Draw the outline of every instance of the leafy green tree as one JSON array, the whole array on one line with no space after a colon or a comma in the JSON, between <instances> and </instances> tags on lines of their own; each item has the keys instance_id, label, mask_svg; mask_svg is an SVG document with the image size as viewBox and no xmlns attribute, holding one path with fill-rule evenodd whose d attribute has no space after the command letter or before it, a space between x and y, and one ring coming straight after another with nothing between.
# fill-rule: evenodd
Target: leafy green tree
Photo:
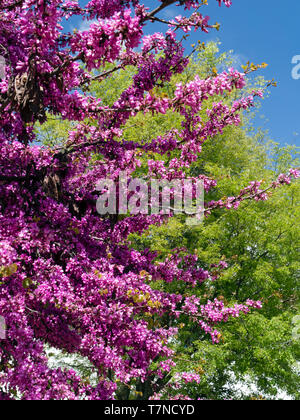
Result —
<instances>
[{"instance_id":1,"label":"leafy green tree","mask_svg":"<svg viewBox=\"0 0 300 420\"><path fill-rule=\"evenodd\" d=\"M236 212L224 211L214 212L202 225L191 228L186 225L184 217L173 218L166 226L152 228L144 237L133 237L133 246L159 251L163 259L173 249L182 246L197 253L203 266L209 268L209 262L223 259L228 262L228 267L214 284L206 285L207 291L203 296L203 286L199 291L199 297L213 299L222 295L229 304L235 301L243 302L248 298L264 300L264 307L262 311L228 324L224 327L222 344L216 346L194 333L189 322L183 329L179 340L183 356L182 367L187 368L193 362L195 369L203 373L202 383L195 390L195 397L215 398L236 397L246 398L250 391L240 385L246 381L254 385L257 393L275 397L280 389L297 399L299 395L299 372L296 367L299 356L299 344L291 339L292 319L299 310L299 278L300 218L299 209L300 189L299 182L276 193L267 203L246 203ZM291 165L298 166L296 147L280 148L275 142L266 141L264 132L254 133L250 124L251 115L245 115L243 127L228 127L223 134L212 139L204 144L202 153L189 174L218 174L218 187L207 197L207 201L225 196L235 195L243 186L258 178L264 179L266 184ZM153 137L169 127L175 127L181 121L174 121L174 115L167 115L165 119L161 117L149 125L141 116L141 128L133 127L132 137L140 139L146 137L149 132ZM220 62L216 55L216 44L211 44L191 66L195 73L199 69L207 72ZM221 56L221 63L228 60L227 55ZM262 84L262 78L252 82Z\"/></svg>"}]
</instances>

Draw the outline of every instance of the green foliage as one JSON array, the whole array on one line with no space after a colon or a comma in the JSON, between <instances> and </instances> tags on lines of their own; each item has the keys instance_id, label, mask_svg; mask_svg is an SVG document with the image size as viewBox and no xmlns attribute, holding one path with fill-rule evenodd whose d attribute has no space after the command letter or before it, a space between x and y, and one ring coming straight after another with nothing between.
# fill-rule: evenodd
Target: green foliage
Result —
<instances>
[{"instance_id":1,"label":"green foliage","mask_svg":"<svg viewBox=\"0 0 300 420\"><path fill-rule=\"evenodd\" d=\"M46 123L42 125L37 122L35 128L35 132L39 141L48 147L56 147L61 146L67 142L68 136L68 132L72 129L73 123L68 120L63 120L60 118L48 115Z\"/></svg>"},{"instance_id":2,"label":"green foliage","mask_svg":"<svg viewBox=\"0 0 300 420\"><path fill-rule=\"evenodd\" d=\"M224 258L230 266L213 285L209 284L192 291L205 299L223 296L226 303L243 302L248 298L264 300L263 310L237 321L230 322L223 327L223 342L219 345L214 345L188 322L178 338L180 351L188 361L178 365L178 369L199 368L204 370L202 383L193 390L196 397L219 399L233 397L247 398L247 388L238 389L246 380L256 385L256 390L264 395L275 396L280 389L297 399L299 386L299 371L295 368L299 355L299 344L292 340L292 319L298 310L300 265L299 261L300 237L300 216L299 211L300 189L299 182L278 191L266 202L247 202L236 211L215 211L202 225L192 228L186 225L184 216L174 218L165 226L152 228L143 237L131 236L132 245L139 249L148 248L159 253L163 260L174 247L185 247L191 252L195 251L199 257L201 266L208 268L211 261L216 263ZM244 187L256 179L264 179L267 186L280 173L297 164L299 151L293 146L281 148L275 142L266 142L262 132L254 133L248 123L252 116L246 114L243 127L228 127L223 134L204 143L202 154L191 170L191 175L204 174L217 178L218 184L216 189L206 197L206 201L236 194ZM133 127L132 137L139 140L150 134L151 138L179 125L174 116L168 116L141 120L142 130ZM192 63L188 70L188 77L193 77L199 67L205 72L207 62L216 67L209 49L207 59ZM183 292L180 284L168 286L168 290ZM251 82L263 84L261 79Z\"/></svg>"},{"instance_id":3,"label":"green foliage","mask_svg":"<svg viewBox=\"0 0 300 420\"><path fill-rule=\"evenodd\" d=\"M280 389L297 399L299 392L299 372L295 367L299 357L300 345L292 340L292 318L298 313L300 265L299 259L300 239L300 215L299 211L300 189L299 182L278 191L266 202L248 202L235 211L217 211L207 218L202 225L191 228L185 224L184 218L174 218L166 226L154 227L143 237L132 237L133 246L159 251L162 258L167 256L171 249L184 246L191 252L196 252L203 267L209 268L209 264L225 258L229 266L214 284L203 285L193 292L203 298L203 304L207 298L224 297L226 303L243 302L248 298L262 300L264 305L262 310L244 318L226 324L222 329L222 343L214 346L206 337L199 338L199 331L188 322L179 337L180 350L197 368L199 360L205 360L203 380L194 392L200 397L219 399L235 397L247 398L247 389L238 392L237 387L247 379L256 385L256 389L263 395L275 396ZM276 172L297 163L293 156L296 151L290 148L281 149L271 144L263 144L256 138L249 138L241 128L234 128L204 146L203 154L197 163L207 174L218 173L218 185L211 198L234 195L252 180L265 179L267 183L276 177ZM182 369L191 366L189 361Z\"/></svg>"}]
</instances>

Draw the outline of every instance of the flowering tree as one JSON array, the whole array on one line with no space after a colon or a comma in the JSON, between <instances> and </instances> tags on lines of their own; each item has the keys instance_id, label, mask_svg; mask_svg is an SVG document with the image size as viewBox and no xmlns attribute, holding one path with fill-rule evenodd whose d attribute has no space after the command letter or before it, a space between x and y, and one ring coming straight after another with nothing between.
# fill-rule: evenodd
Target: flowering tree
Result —
<instances>
[{"instance_id":1,"label":"flowering tree","mask_svg":"<svg viewBox=\"0 0 300 420\"><path fill-rule=\"evenodd\" d=\"M213 274L200 267L195 255L178 256L177 249L166 261L155 264L156 254L148 251L138 252L131 249L126 240L131 233L142 233L152 225L166 223L171 214L100 217L96 210L96 183L102 177L116 181L124 170L132 176L144 158L148 156L149 176L170 180L185 178L185 169L196 161L204 141L221 132L226 126L239 124L241 111L253 106L255 96L261 96L263 92L256 90L248 97L240 97L230 107L222 97L245 86L246 74L231 69L203 80L197 77L186 85L178 84L172 96L163 97L157 94L155 88L163 85L188 65L179 31L201 30L205 32L215 27L199 12L206 1L176 0L159 1L156 9L148 10L137 0L92 0L83 9L74 1L51 0L1 0L0 46L6 65L5 77L0 83L0 163L0 314L6 321L6 339L0 341L0 399L99 399L126 398L123 391L139 381L138 389L146 399L159 392L172 378L175 388L178 384L201 380L198 374L183 371L173 379L169 373L174 363L172 345L183 317L188 317L216 343L220 337L215 325L262 305L249 299L245 304L227 308L221 300L209 301L204 306L196 296L164 292L151 287L153 281L175 282L179 280L195 286L215 278ZM140 113L166 113L168 110L182 116L182 130L174 129L150 141L134 142L123 139L126 122ZM101 81L128 66L136 68L132 83L110 108L88 93L87 86L94 80ZM237 208L243 200L266 200L271 190L299 175L298 170L291 170L288 175L283 174L267 188L261 189L261 181L253 182L234 197L206 203L205 214L217 208ZM56 149L37 146L33 128L37 122L43 124L52 114L73 123L67 143ZM47 346L87 358L97 376L97 384L93 385L72 370L50 369L46 352ZM62 22L74 16L93 21L87 31L63 32ZM175 3L185 6L186 15L169 22L159 18L159 12ZM142 35L145 25L157 20L170 26L165 34ZM216 95L221 98L207 112L207 118L201 119L199 115L205 101ZM207 192L215 186L215 181L201 174ZM218 0L219 5L231 6L230 0ZM172 159L162 159L165 154L176 153ZM149 159L153 154L162 155L161 160Z\"/></svg>"}]
</instances>

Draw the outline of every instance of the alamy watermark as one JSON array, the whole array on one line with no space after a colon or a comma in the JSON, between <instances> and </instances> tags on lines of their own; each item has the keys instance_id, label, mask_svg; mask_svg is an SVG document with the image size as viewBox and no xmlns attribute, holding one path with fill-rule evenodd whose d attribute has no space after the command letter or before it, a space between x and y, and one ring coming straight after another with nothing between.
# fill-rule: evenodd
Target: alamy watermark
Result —
<instances>
[{"instance_id":1,"label":"alamy watermark","mask_svg":"<svg viewBox=\"0 0 300 420\"><path fill-rule=\"evenodd\" d=\"M0 80L4 79L6 75L6 62L4 57L0 55Z\"/></svg>"},{"instance_id":2,"label":"alamy watermark","mask_svg":"<svg viewBox=\"0 0 300 420\"><path fill-rule=\"evenodd\" d=\"M0 316L0 340L5 340L6 338L6 322L4 317L2 316Z\"/></svg>"},{"instance_id":3,"label":"alamy watermark","mask_svg":"<svg viewBox=\"0 0 300 420\"><path fill-rule=\"evenodd\" d=\"M300 78L300 55L295 55L292 59L292 64L295 66L292 69L292 78L295 80L299 80Z\"/></svg>"},{"instance_id":4,"label":"alamy watermark","mask_svg":"<svg viewBox=\"0 0 300 420\"><path fill-rule=\"evenodd\" d=\"M103 179L98 182L95 189L100 193L97 202L97 210L100 215L104 215L108 214L113 215L119 214L124 215L128 214L133 215L158 215L183 214L187 215L187 224L192 225L198 224L202 222L204 215L204 185L202 180L196 180L191 178L187 178L182 180L178 179L170 181L156 179L146 180L139 178L130 179L124 171L119 177L118 181L114 181L110 179Z\"/></svg>"}]
</instances>

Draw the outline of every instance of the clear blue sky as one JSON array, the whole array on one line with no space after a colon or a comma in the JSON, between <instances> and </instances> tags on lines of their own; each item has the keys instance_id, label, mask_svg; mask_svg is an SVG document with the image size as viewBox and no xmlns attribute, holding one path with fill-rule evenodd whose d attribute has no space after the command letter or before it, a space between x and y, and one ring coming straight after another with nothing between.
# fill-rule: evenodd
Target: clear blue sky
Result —
<instances>
[{"instance_id":1,"label":"clear blue sky","mask_svg":"<svg viewBox=\"0 0 300 420\"><path fill-rule=\"evenodd\" d=\"M198 39L205 41L218 39L222 42L221 51L233 50L243 63L249 60L257 64L264 62L269 64L268 68L259 72L267 79L275 79L278 83L278 88L271 88L271 95L263 103L260 112L265 118L256 120L256 125L261 126L269 130L271 138L283 144L287 143L300 145L300 120L299 116L300 104L300 80L294 80L291 73L293 67L292 58L300 53L300 0L290 0L283 2L276 0L233 0L233 5L229 8L224 6L220 8L216 0L208 0L209 6L203 6L201 12L211 17L212 23L218 22L222 24L219 32L214 30L208 35L198 30L189 42L192 43ZM161 17L166 18L175 16L183 13L182 8L174 6L161 13ZM145 5L153 9L160 3L156 0L144 0ZM166 26L162 24L153 24L151 30L164 31ZM80 0L81 4L86 2Z\"/></svg>"}]
</instances>

